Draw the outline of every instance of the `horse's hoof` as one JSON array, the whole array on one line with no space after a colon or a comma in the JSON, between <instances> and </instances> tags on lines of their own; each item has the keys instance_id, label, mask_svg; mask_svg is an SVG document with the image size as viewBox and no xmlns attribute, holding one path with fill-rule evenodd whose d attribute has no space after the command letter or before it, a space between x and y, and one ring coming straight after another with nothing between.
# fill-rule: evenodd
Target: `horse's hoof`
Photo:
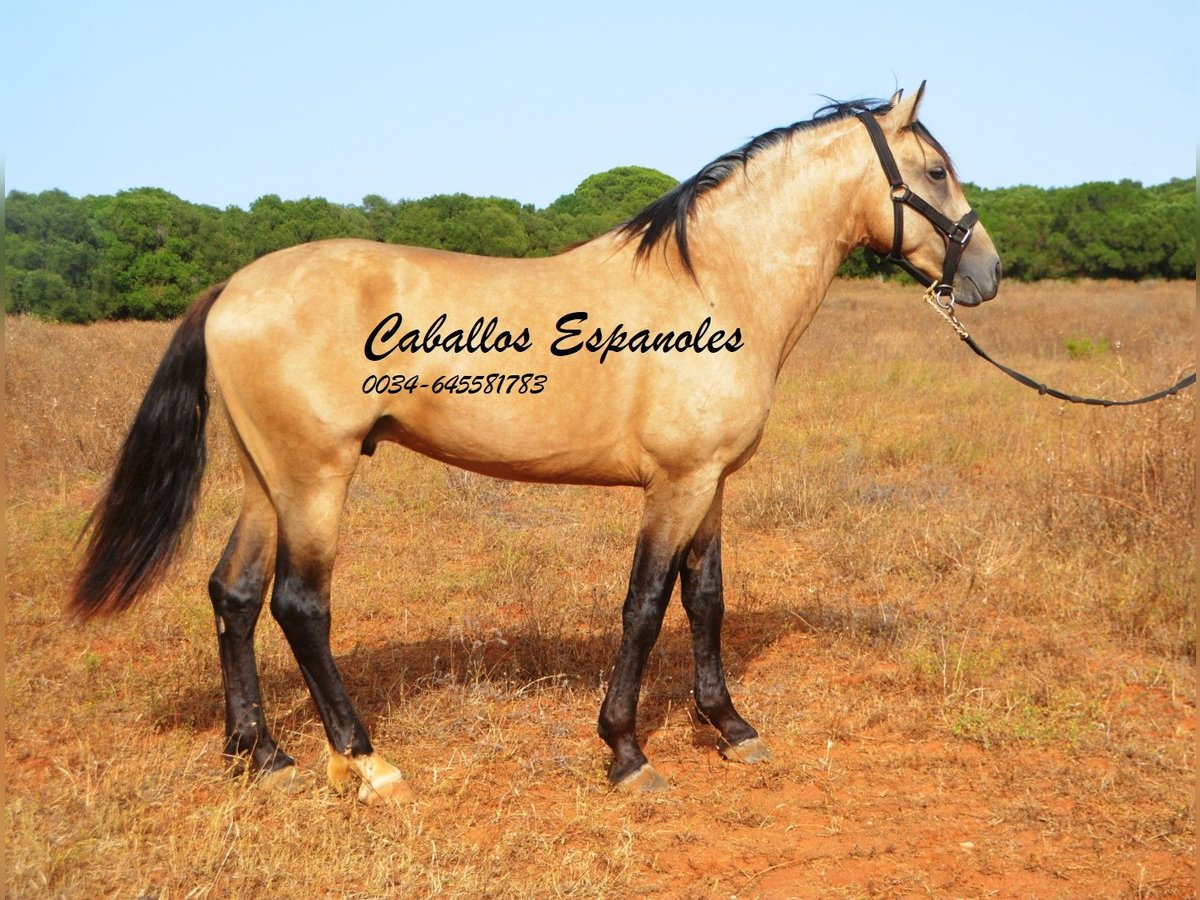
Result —
<instances>
[{"instance_id":1,"label":"horse's hoof","mask_svg":"<svg viewBox=\"0 0 1200 900\"><path fill-rule=\"evenodd\" d=\"M758 737L754 737L737 744L730 744L725 741L721 741L718 747L721 754L726 760L748 764L756 764L770 759L772 755L768 746Z\"/></svg>"},{"instance_id":2,"label":"horse's hoof","mask_svg":"<svg viewBox=\"0 0 1200 900\"><path fill-rule=\"evenodd\" d=\"M283 794L296 794L311 786L311 778L307 777L296 765L289 765L267 772L261 773L257 778L255 783L260 788Z\"/></svg>"},{"instance_id":3,"label":"horse's hoof","mask_svg":"<svg viewBox=\"0 0 1200 900\"><path fill-rule=\"evenodd\" d=\"M372 784L365 782L361 785L358 794L358 801L368 805L374 805L389 802L400 804L407 804L415 801L416 794L398 772Z\"/></svg>"},{"instance_id":4,"label":"horse's hoof","mask_svg":"<svg viewBox=\"0 0 1200 900\"><path fill-rule=\"evenodd\" d=\"M630 775L618 782L615 786L617 790L628 793L654 793L668 790L670 786L667 780L653 769L650 764L646 763Z\"/></svg>"},{"instance_id":5,"label":"horse's hoof","mask_svg":"<svg viewBox=\"0 0 1200 900\"><path fill-rule=\"evenodd\" d=\"M352 776L357 776L362 782L357 795L359 802L370 805L380 804L385 802L408 803L415 800L415 794L404 780L401 771L376 752L359 758L346 756L330 748L330 757L327 771L331 785L336 789L345 789Z\"/></svg>"}]
</instances>

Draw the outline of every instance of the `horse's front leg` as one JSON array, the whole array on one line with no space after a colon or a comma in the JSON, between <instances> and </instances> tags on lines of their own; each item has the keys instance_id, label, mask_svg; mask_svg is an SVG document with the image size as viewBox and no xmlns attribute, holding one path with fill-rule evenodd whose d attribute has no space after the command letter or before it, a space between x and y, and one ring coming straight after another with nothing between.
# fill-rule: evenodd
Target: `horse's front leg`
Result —
<instances>
[{"instance_id":1,"label":"horse's front leg","mask_svg":"<svg viewBox=\"0 0 1200 900\"><path fill-rule=\"evenodd\" d=\"M666 790L668 782L651 767L636 738L636 713L645 664L660 631L664 614L676 581L684 551L710 507L719 485L719 478L694 475L687 479L661 483L648 490L622 617L623 631L617 658L600 714L598 729L600 737L612 748L614 756L607 775L612 784L622 789L637 791Z\"/></svg>"},{"instance_id":2,"label":"horse's front leg","mask_svg":"<svg viewBox=\"0 0 1200 900\"><path fill-rule=\"evenodd\" d=\"M727 759L749 763L759 762L770 758L769 748L758 736L757 731L743 719L734 707L727 685L721 654L721 629L724 612L720 522L721 514L721 493L719 490L711 510L690 545L683 559L680 572L682 601L690 623L695 666L694 699L699 715L721 733L720 751Z\"/></svg>"},{"instance_id":3,"label":"horse's front leg","mask_svg":"<svg viewBox=\"0 0 1200 900\"><path fill-rule=\"evenodd\" d=\"M678 556L656 551L652 541L644 533L639 536L622 617L623 628L622 641L599 718L599 736L612 748L614 756L607 774L611 783L624 789L642 791L665 790L669 785L650 765L639 745L636 735L636 713L645 663L659 633L664 615L678 572Z\"/></svg>"}]
</instances>

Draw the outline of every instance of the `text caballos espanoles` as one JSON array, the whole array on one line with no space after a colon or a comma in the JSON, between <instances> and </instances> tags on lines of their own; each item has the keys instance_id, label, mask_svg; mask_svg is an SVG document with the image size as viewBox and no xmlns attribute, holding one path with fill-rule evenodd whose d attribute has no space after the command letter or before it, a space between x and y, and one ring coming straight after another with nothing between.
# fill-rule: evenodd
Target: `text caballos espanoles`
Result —
<instances>
[{"instance_id":1,"label":"text caballos espanoles","mask_svg":"<svg viewBox=\"0 0 1200 900\"><path fill-rule=\"evenodd\" d=\"M736 352L744 345L740 327L731 331L712 327L711 317L705 317L694 329L661 331L646 329L631 331L621 322L608 329L597 327L586 335L588 314L581 310L562 315L557 321L549 352L556 356L569 356L582 351L598 355L598 361L603 364L610 353L690 352L701 353ZM447 313L440 314L427 327L405 330L401 312L391 312L372 329L365 342L364 353L368 360L379 361L394 353L500 353L508 351L523 353L534 345L527 326L515 334L512 330L501 327L497 317L479 317L468 329L454 328L446 331Z\"/></svg>"}]
</instances>

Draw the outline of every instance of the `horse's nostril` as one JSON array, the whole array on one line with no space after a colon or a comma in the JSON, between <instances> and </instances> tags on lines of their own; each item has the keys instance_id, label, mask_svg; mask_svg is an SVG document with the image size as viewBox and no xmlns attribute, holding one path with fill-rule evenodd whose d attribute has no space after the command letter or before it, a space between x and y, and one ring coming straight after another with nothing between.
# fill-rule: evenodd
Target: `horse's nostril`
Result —
<instances>
[{"instance_id":1,"label":"horse's nostril","mask_svg":"<svg viewBox=\"0 0 1200 900\"><path fill-rule=\"evenodd\" d=\"M995 266L995 279L997 283L1001 280L1002 274L1002 267L1001 263L998 259Z\"/></svg>"}]
</instances>

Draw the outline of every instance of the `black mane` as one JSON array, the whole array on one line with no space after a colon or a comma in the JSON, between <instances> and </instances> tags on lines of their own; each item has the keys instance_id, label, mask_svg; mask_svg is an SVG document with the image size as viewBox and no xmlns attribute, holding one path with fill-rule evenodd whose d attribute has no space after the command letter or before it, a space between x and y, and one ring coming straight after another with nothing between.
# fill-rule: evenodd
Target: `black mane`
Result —
<instances>
[{"instance_id":1,"label":"black mane","mask_svg":"<svg viewBox=\"0 0 1200 900\"><path fill-rule=\"evenodd\" d=\"M879 116L893 108L889 102L867 99L843 102L832 102L820 108L811 119L776 128L759 135L744 145L719 157L618 227L615 231L629 242L641 236L635 256L638 261L646 259L656 246L674 236L683 264L690 275L695 276L688 243L687 226L699 198L724 182L739 169L744 172L751 158L788 140L796 133L854 116L863 111ZM920 122L914 122L913 130L945 157L949 167L950 162L942 147Z\"/></svg>"}]
</instances>

